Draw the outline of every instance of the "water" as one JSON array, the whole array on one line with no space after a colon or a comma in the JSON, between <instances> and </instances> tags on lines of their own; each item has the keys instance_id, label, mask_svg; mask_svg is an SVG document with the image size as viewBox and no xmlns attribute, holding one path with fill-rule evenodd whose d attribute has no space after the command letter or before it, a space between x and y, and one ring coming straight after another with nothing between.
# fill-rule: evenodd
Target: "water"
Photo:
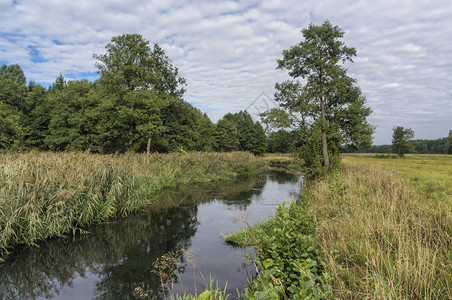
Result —
<instances>
[{"instance_id":1,"label":"water","mask_svg":"<svg viewBox=\"0 0 452 300\"><path fill-rule=\"evenodd\" d=\"M194 186L186 187L160 195L165 201L165 205L118 221L97 226L86 235L51 240L41 243L39 247L30 247L19 250L8 257L6 262L0 265L0 299L134 299L139 297L134 288L142 286L158 299L164 299L165 295L159 278L153 271L153 263L164 254L182 249L189 250L196 262L196 268L191 264L190 255L184 254L179 265L179 275L173 277L175 292L195 292L194 281L198 282L198 291L203 288L201 272L208 281L210 274L215 275L215 281L224 286L227 281L228 292L235 294L236 289L243 290L249 272L248 262L244 261L245 253L253 253L253 248L243 249L226 244L221 235L233 232L243 227L243 222L235 223L231 220L244 218L254 224L274 214L275 207L284 201L294 200L299 192L298 177L286 173L273 171L264 176L242 179L232 182L206 186Z\"/></svg>"}]
</instances>

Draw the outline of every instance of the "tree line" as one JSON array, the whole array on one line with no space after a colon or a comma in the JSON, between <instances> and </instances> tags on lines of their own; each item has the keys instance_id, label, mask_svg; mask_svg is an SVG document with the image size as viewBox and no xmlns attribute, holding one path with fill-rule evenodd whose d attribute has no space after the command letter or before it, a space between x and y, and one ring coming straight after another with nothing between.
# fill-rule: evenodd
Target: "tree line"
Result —
<instances>
[{"instance_id":1,"label":"tree line","mask_svg":"<svg viewBox=\"0 0 452 300\"><path fill-rule=\"evenodd\" d=\"M450 130L448 136L446 137L435 139L412 139L412 137L407 140L404 149L403 153L422 154L452 154L452 130ZM394 147L394 140L392 144L373 145L373 146L369 148L359 147L356 151L352 149L345 149L346 153L354 152L365 153L397 153L397 147ZM394 133L397 139L398 131L395 130L400 127L394 127ZM398 144L397 140L395 144Z\"/></svg>"},{"instance_id":2,"label":"tree line","mask_svg":"<svg viewBox=\"0 0 452 300\"><path fill-rule=\"evenodd\" d=\"M267 138L259 122L254 122L246 111L233 114L227 114L216 124L211 121L207 115L183 100L186 82L159 44L152 45L139 34L125 34L113 38L105 47L106 53L101 55L93 54L97 61L96 65L100 78L93 82L86 80L76 80L66 81L63 75L58 76L53 84L46 88L32 81L27 84L25 75L19 64L3 65L0 70L0 150L83 151L87 150L97 153L123 153L127 151L146 152L197 151L233 151L242 150L260 154L267 150Z\"/></svg>"}]
</instances>

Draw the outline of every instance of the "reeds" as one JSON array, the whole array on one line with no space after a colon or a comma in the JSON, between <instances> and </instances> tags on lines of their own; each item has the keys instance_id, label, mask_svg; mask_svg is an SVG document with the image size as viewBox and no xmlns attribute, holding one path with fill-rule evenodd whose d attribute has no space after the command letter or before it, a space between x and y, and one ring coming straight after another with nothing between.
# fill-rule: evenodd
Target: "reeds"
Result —
<instances>
[{"instance_id":1,"label":"reeds","mask_svg":"<svg viewBox=\"0 0 452 300\"><path fill-rule=\"evenodd\" d=\"M309 188L309 202L321 220L319 233L316 238L323 248L328 272L334 277L335 295L341 299L452 299L452 212L451 189L452 175L451 171L452 157L438 157L439 161L435 163L431 157L414 156L405 160L395 159L380 159L369 156L345 156L342 173L323 180L314 182ZM438 173L443 175L440 179Z\"/></svg>"},{"instance_id":2,"label":"reeds","mask_svg":"<svg viewBox=\"0 0 452 300\"><path fill-rule=\"evenodd\" d=\"M104 155L77 152L71 153L35 153L0 154L0 249L6 250L17 244L34 244L40 240L84 230L90 225L110 218L121 217L155 203L157 194L164 189L187 184L222 180L263 171L265 167L263 162L249 153L218 153L160 154L146 155L142 154Z\"/></svg>"}]
</instances>

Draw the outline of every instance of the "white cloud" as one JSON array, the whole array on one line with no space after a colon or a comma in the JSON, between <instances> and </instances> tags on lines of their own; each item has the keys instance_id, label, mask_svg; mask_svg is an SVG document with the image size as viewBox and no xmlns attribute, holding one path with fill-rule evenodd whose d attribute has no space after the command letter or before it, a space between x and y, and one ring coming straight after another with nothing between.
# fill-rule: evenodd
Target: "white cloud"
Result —
<instances>
[{"instance_id":1,"label":"white cloud","mask_svg":"<svg viewBox=\"0 0 452 300\"><path fill-rule=\"evenodd\" d=\"M452 127L449 115L452 111L452 96L450 85L452 78L452 1L356 1L352 0L328 1L286 1L282 0L262 1L146 1L135 0L121 1L58 1L44 0L6 1L0 0L0 63L19 63L28 77L44 84L51 83L60 72L76 79L84 78L95 71L93 53L104 53L104 47L113 36L125 33L139 33L152 42L160 43L188 82L187 100L208 113L215 121L227 112L244 109L263 91L272 96L274 84L287 78L285 73L276 69L276 59L281 58L281 51L300 41L300 30L311 22L319 24L328 19L346 31L345 38L346 45L356 47L358 54L354 64L347 64L350 74L356 78L374 112L369 120L377 125L376 143L390 143L393 126L413 127L417 138L433 138L445 136ZM33 62L29 46L39 52L40 62Z\"/></svg>"}]
</instances>

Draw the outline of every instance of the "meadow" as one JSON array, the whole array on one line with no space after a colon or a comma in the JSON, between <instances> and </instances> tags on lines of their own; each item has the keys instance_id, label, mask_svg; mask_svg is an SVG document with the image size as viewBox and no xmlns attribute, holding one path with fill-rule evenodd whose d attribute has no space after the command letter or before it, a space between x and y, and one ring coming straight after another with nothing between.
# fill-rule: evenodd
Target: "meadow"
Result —
<instances>
[{"instance_id":1,"label":"meadow","mask_svg":"<svg viewBox=\"0 0 452 300\"><path fill-rule=\"evenodd\" d=\"M237 176L253 174L265 171L267 166L252 154L243 152L221 153L155 154L149 155L128 153L121 155L98 155L85 152L58 153L46 152L30 152L28 153L0 154L0 250L4 251L21 244L34 245L39 241L53 237L61 237L68 233L84 232L90 225L114 218L122 217L151 205L157 205L157 195L166 189L189 184L232 179Z\"/></svg>"},{"instance_id":2,"label":"meadow","mask_svg":"<svg viewBox=\"0 0 452 300\"><path fill-rule=\"evenodd\" d=\"M327 271L334 277L334 294L341 299L452 299L452 156L442 155L407 155L404 159L389 155L373 155L351 154L342 156L342 172L332 175L326 179L313 182L308 189L308 202L316 213L319 223L319 229L316 239L322 248Z\"/></svg>"}]
</instances>

